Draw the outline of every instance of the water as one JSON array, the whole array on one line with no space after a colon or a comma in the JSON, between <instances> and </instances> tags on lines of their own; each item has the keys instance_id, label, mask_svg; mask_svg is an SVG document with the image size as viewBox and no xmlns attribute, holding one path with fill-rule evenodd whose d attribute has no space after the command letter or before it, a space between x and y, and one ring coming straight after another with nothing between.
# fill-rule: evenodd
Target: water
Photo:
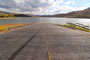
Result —
<instances>
[{"instance_id":1,"label":"water","mask_svg":"<svg viewBox=\"0 0 90 60\"><path fill-rule=\"evenodd\" d=\"M79 23L84 24L90 26L90 19L86 19L78 18L61 18L47 17L37 17L33 18L31 17L29 18L21 18L7 19L0 19L0 24L4 24L17 23L30 23L34 22L43 23L49 23L62 24L66 24L67 22L72 23Z\"/></svg>"}]
</instances>

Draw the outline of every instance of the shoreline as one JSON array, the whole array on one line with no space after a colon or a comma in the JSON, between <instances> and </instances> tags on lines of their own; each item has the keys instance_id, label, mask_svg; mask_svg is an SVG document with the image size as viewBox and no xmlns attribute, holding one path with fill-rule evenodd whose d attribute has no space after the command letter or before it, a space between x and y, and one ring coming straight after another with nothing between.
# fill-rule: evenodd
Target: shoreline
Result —
<instances>
[{"instance_id":1,"label":"shoreline","mask_svg":"<svg viewBox=\"0 0 90 60\"><path fill-rule=\"evenodd\" d=\"M12 19L17 17L9 17L7 18L0 18L1 19Z\"/></svg>"},{"instance_id":2,"label":"shoreline","mask_svg":"<svg viewBox=\"0 0 90 60\"><path fill-rule=\"evenodd\" d=\"M55 24L55 25L64 27L72 29L76 30L74 29L79 30L87 32L90 32L90 29L85 28L77 26L70 24L72 25L64 24Z\"/></svg>"}]
</instances>

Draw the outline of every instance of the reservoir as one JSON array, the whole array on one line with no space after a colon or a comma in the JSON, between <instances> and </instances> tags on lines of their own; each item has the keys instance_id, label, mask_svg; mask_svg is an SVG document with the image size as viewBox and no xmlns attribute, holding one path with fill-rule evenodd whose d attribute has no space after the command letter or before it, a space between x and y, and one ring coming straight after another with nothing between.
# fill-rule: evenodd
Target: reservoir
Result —
<instances>
[{"instance_id":1,"label":"reservoir","mask_svg":"<svg viewBox=\"0 0 90 60\"><path fill-rule=\"evenodd\" d=\"M24 24L31 23L49 23L60 24L73 23L79 23L84 24L90 26L90 19L80 18L63 18L49 17L26 17L24 18L20 17L22 18L18 18L8 19L0 19L0 24L7 24L20 23L26 23Z\"/></svg>"}]
</instances>

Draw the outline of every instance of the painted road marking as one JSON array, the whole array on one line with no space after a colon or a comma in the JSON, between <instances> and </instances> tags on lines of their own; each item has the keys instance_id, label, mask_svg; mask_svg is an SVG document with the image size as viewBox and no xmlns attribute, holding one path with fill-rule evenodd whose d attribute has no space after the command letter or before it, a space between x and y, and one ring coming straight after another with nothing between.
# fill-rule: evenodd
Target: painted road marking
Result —
<instances>
[{"instance_id":1,"label":"painted road marking","mask_svg":"<svg viewBox=\"0 0 90 60\"><path fill-rule=\"evenodd\" d=\"M49 46L48 39L47 32L45 32L45 25L43 28L45 37L46 45L47 51L48 49L48 54L49 60L51 60L51 54Z\"/></svg>"}]
</instances>

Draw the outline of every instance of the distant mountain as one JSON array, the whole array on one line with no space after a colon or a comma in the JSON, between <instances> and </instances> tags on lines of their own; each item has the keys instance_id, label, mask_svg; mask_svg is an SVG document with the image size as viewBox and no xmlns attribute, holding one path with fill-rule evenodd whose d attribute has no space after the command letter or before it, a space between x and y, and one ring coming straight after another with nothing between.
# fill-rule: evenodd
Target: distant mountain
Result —
<instances>
[{"instance_id":1,"label":"distant mountain","mask_svg":"<svg viewBox=\"0 0 90 60\"><path fill-rule=\"evenodd\" d=\"M75 11L64 14L60 14L50 15L44 15L40 17L64 17L77 18L90 18L90 8L80 11Z\"/></svg>"},{"instance_id":2,"label":"distant mountain","mask_svg":"<svg viewBox=\"0 0 90 60\"><path fill-rule=\"evenodd\" d=\"M25 14L14 14L15 17L33 17L31 15Z\"/></svg>"},{"instance_id":3,"label":"distant mountain","mask_svg":"<svg viewBox=\"0 0 90 60\"><path fill-rule=\"evenodd\" d=\"M9 12L0 11L0 14L9 14Z\"/></svg>"},{"instance_id":4,"label":"distant mountain","mask_svg":"<svg viewBox=\"0 0 90 60\"><path fill-rule=\"evenodd\" d=\"M80 11L72 12L65 14L65 17L73 17L77 18L75 17L80 18L90 18L90 8Z\"/></svg>"},{"instance_id":5,"label":"distant mountain","mask_svg":"<svg viewBox=\"0 0 90 60\"><path fill-rule=\"evenodd\" d=\"M18 13L12 13L1 11L0 10L0 15L1 19L3 17L38 17L36 16L43 17L62 17L75 18L90 18L90 8L87 8L87 9L79 11L75 11L64 14L60 14L50 15L40 15L42 16L36 15L37 16L33 15L25 14L18 14L20 13L16 14Z\"/></svg>"},{"instance_id":6,"label":"distant mountain","mask_svg":"<svg viewBox=\"0 0 90 60\"><path fill-rule=\"evenodd\" d=\"M23 14L16 13L12 13L1 11L0 12L0 18L9 17L35 17L33 15Z\"/></svg>"}]
</instances>

